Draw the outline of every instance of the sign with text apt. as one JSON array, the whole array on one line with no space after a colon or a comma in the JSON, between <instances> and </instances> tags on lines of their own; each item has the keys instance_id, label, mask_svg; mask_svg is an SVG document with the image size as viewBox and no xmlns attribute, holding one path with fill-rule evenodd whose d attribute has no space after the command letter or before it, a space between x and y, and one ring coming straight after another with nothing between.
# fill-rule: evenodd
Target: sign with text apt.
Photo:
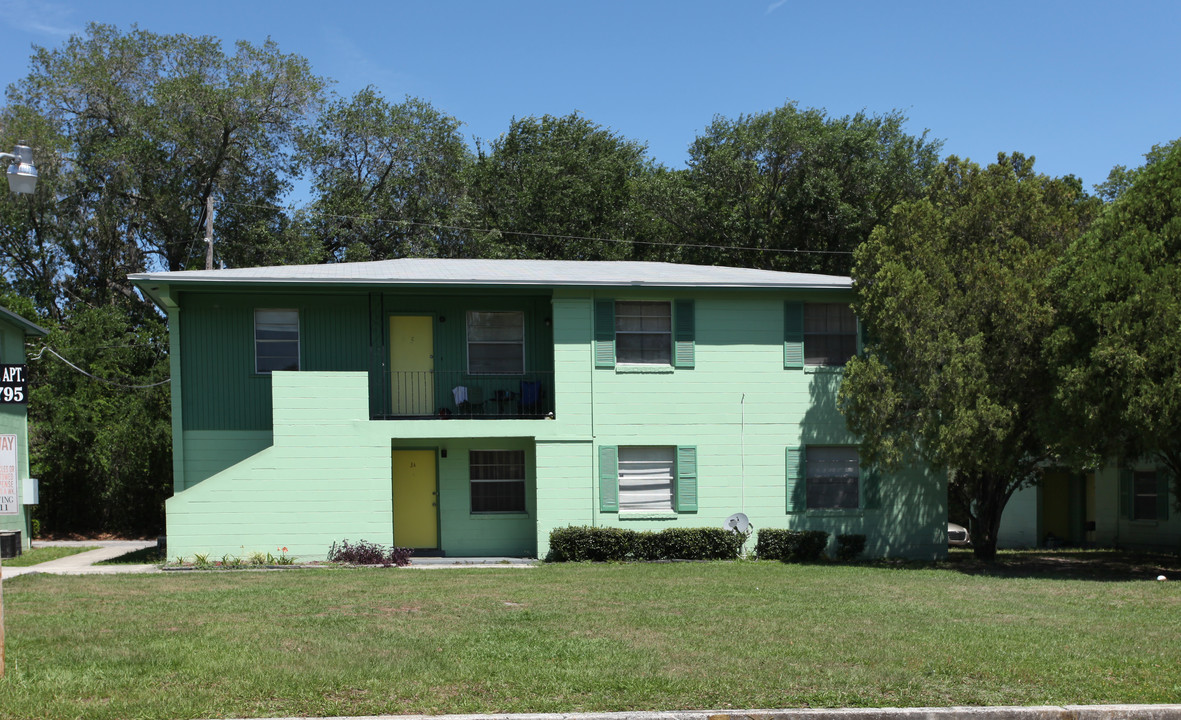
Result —
<instances>
[{"instance_id":1,"label":"sign with text apt.","mask_svg":"<svg viewBox=\"0 0 1181 720\"><path fill-rule=\"evenodd\" d=\"M18 436L14 434L2 434L0 438L0 515L15 515L19 513L19 499L17 493L17 444Z\"/></svg>"},{"instance_id":2,"label":"sign with text apt.","mask_svg":"<svg viewBox=\"0 0 1181 720\"><path fill-rule=\"evenodd\" d=\"M0 404L28 404L28 379L27 364L0 364Z\"/></svg>"}]
</instances>

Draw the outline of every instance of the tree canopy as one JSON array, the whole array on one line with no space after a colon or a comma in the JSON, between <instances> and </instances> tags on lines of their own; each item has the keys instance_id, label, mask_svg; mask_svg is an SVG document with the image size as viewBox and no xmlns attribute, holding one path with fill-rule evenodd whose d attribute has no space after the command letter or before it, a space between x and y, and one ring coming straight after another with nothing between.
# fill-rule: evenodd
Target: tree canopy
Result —
<instances>
[{"instance_id":1,"label":"tree canopy","mask_svg":"<svg viewBox=\"0 0 1181 720\"><path fill-rule=\"evenodd\" d=\"M1145 166L1125 175L1130 179L1092 228L1072 244L1053 276L1060 316L1056 330L1046 343L1046 353L1056 379L1057 428L1070 428L1056 437L1066 453L1078 457L1118 454L1129 459L1157 455L1177 478L1181 478L1181 278L1181 142L1154 148Z\"/></svg>"},{"instance_id":2,"label":"tree canopy","mask_svg":"<svg viewBox=\"0 0 1181 720\"><path fill-rule=\"evenodd\" d=\"M835 118L818 109L801 109L793 102L774 110L730 119L718 116L690 148L687 201L672 208L692 242L734 247L725 255L727 264L770 269L849 274L851 253L882 222L896 203L921 197L938 159L941 142L903 132L906 117L896 111L883 115L858 114ZM715 253L690 251L686 261L710 263Z\"/></svg>"},{"instance_id":3,"label":"tree canopy","mask_svg":"<svg viewBox=\"0 0 1181 720\"><path fill-rule=\"evenodd\" d=\"M950 490L960 494L973 517L973 539L978 555L993 556L1001 513L1011 494L1021 485L1036 480L1040 464L1049 457L1044 428L1044 411L1053 396L1052 376L1041 350L1055 325L1054 294L1048 275L1070 243L1084 230L1099 207L1074 178L1051 178L1034 172L1032 157L1004 155L986 169L952 156L936 170L925 198L903 202L854 254L854 309L871 336L866 353L846 365L839 401L850 428L862 437L865 458L887 467L918 459L949 472Z\"/></svg>"}]
</instances>

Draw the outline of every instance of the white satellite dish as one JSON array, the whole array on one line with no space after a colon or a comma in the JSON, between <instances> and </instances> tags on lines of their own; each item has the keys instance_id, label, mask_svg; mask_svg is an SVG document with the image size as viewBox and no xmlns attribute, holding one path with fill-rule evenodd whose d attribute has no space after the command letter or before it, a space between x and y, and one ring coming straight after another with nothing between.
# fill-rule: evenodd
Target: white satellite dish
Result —
<instances>
[{"instance_id":1,"label":"white satellite dish","mask_svg":"<svg viewBox=\"0 0 1181 720\"><path fill-rule=\"evenodd\" d=\"M731 515L724 523L722 527L735 533L745 534L749 531L750 525L748 517L743 513L739 512Z\"/></svg>"}]
</instances>

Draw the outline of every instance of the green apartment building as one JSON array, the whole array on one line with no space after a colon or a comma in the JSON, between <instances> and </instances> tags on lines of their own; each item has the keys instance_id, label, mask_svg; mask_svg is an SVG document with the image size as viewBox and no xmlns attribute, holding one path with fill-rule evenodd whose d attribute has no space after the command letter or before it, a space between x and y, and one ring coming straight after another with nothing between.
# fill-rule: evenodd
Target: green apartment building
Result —
<instances>
[{"instance_id":1,"label":"green apartment building","mask_svg":"<svg viewBox=\"0 0 1181 720\"><path fill-rule=\"evenodd\" d=\"M943 477L920 468L887 475L865 466L835 404L843 364L859 347L858 323L848 308L852 288L848 277L639 262L402 259L376 262L137 274L131 278L168 316L171 340L175 489L166 506L169 555L275 552L278 547L304 559L323 558L334 540L365 540L453 556L546 556L550 530L569 525L609 525L639 530L720 525L734 512L746 512L754 526L866 534L868 555L936 558L946 552L946 486Z\"/></svg>"},{"instance_id":2,"label":"green apartment building","mask_svg":"<svg viewBox=\"0 0 1181 720\"><path fill-rule=\"evenodd\" d=\"M31 506L37 503L36 482L29 479L28 429L27 420L28 386L25 344L26 337L47 335L45 329L4 308L0 308L0 534L19 533L22 550L28 550L31 537Z\"/></svg>"}]
</instances>

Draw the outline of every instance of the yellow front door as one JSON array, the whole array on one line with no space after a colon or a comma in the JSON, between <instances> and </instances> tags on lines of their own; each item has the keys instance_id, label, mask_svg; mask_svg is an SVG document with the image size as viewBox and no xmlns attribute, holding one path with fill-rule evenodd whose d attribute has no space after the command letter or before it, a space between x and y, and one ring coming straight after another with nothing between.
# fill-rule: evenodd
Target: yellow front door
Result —
<instances>
[{"instance_id":1,"label":"yellow front door","mask_svg":"<svg viewBox=\"0 0 1181 720\"><path fill-rule=\"evenodd\" d=\"M438 548L437 493L435 458L435 450L393 450L392 456L394 546L422 549Z\"/></svg>"},{"instance_id":2,"label":"yellow front door","mask_svg":"<svg viewBox=\"0 0 1181 720\"><path fill-rule=\"evenodd\" d=\"M433 316L390 316L391 385L393 415L433 415L435 411L433 347Z\"/></svg>"}]
</instances>

